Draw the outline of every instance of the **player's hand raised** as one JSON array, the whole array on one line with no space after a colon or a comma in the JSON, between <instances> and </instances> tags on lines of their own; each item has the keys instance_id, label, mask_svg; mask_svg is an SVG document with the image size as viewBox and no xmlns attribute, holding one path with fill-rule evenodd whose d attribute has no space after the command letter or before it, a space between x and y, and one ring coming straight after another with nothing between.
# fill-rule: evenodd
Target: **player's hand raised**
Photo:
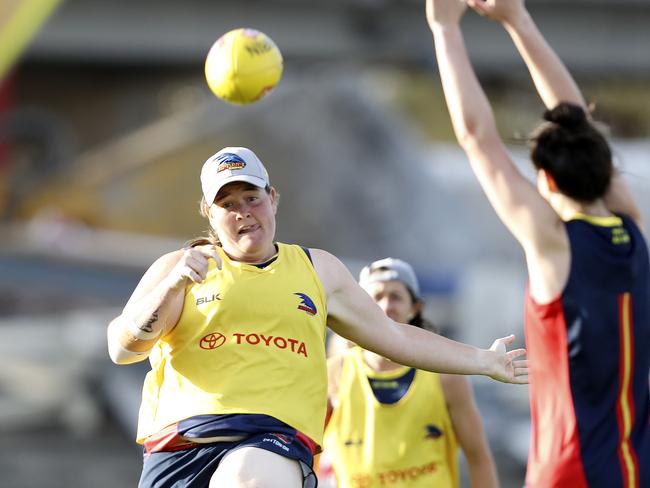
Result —
<instances>
[{"instance_id":1,"label":"player's hand raised","mask_svg":"<svg viewBox=\"0 0 650 488\"><path fill-rule=\"evenodd\" d=\"M496 21L506 23L511 22L519 16L526 12L525 6L523 0L467 0L467 4L474 10L481 15Z\"/></svg>"},{"instance_id":2,"label":"player's hand raised","mask_svg":"<svg viewBox=\"0 0 650 488\"><path fill-rule=\"evenodd\" d=\"M432 29L435 25L450 24L458 24L467 6L464 0L426 0L426 14L429 25Z\"/></svg>"},{"instance_id":3,"label":"player's hand raised","mask_svg":"<svg viewBox=\"0 0 650 488\"><path fill-rule=\"evenodd\" d=\"M170 289L177 289L186 286L188 280L195 283L202 283L205 279L208 271L210 258L214 260L218 269L221 269L221 259L218 254L214 245L204 245L188 248L186 249L180 259L172 269L169 274L166 280Z\"/></svg>"}]
</instances>

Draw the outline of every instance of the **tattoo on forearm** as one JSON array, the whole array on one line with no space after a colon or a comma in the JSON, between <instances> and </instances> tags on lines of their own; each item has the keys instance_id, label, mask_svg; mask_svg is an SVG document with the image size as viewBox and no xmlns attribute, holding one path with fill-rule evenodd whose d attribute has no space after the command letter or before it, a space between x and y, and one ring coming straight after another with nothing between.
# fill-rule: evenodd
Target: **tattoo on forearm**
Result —
<instances>
[{"instance_id":1,"label":"tattoo on forearm","mask_svg":"<svg viewBox=\"0 0 650 488\"><path fill-rule=\"evenodd\" d=\"M153 326L157 321L159 317L159 310L156 310L147 321L147 322L139 327L142 331L147 332L153 332Z\"/></svg>"}]
</instances>

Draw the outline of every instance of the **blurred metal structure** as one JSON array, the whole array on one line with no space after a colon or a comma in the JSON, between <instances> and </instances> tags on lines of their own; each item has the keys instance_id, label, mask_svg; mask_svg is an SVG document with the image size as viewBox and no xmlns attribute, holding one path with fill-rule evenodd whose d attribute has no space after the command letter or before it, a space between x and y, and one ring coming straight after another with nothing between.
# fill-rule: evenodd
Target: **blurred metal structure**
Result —
<instances>
[{"instance_id":1,"label":"blurred metal structure","mask_svg":"<svg viewBox=\"0 0 650 488\"><path fill-rule=\"evenodd\" d=\"M195 0L179 2L174 0L139 1L119 0L67 0L47 24L28 53L30 59L74 62L160 64L200 63L212 42L221 34L233 28L247 26L263 30L273 38L286 56L312 62L322 60L421 63L431 59L431 39L424 16L424 2L420 0L335 0L331 1L281 0ZM650 0L528 0L528 7L565 61L574 68L593 73L614 71L639 76L650 74L650 28ZM518 63L502 30L471 13L465 20L469 48L478 70L489 73L498 73ZM599 41L596 47L592 41L596 35Z\"/></svg>"}]
</instances>

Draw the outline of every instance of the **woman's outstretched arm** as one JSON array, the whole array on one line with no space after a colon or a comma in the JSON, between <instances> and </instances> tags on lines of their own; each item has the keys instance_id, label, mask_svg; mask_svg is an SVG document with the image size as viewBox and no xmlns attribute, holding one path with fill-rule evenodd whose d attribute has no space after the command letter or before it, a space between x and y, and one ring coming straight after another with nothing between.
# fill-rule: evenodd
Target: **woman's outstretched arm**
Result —
<instances>
[{"instance_id":1,"label":"woman's outstretched arm","mask_svg":"<svg viewBox=\"0 0 650 488\"><path fill-rule=\"evenodd\" d=\"M514 340L514 336L497 339L489 349L482 349L451 340L417 327L392 321L359 285L340 260L327 252L317 249L310 249L314 265L327 296L328 325L338 334L369 350L400 364L430 371L458 374L471 374L486 375L503 382L527 384L528 365L526 361L519 358L525 354L524 349L505 350Z\"/></svg>"}]
</instances>

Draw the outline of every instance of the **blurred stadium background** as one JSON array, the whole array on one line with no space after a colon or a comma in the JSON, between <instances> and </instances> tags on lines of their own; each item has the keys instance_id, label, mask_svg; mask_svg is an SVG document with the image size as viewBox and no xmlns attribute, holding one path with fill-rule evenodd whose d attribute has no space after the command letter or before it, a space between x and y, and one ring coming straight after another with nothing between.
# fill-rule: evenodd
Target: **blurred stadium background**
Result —
<instances>
[{"instance_id":1,"label":"blurred stadium background","mask_svg":"<svg viewBox=\"0 0 650 488\"><path fill-rule=\"evenodd\" d=\"M522 344L522 297L526 279L521 252L490 210L454 141L438 79L421 0L216 0L64 0L4 0L0 9L0 457L0 487L135 487L140 469L140 451L133 441L140 385L146 366L113 367L106 354L105 325L124 303L144 270L156 257L206 229L198 213L200 166L207 157L224 145L249 145L265 162L282 197L278 240L324 248L345 259L354 273L366 262L390 255L413 262L428 298L428 313L450 336L484 347L496 336L515 330ZM647 215L650 207L650 29L650 0L529 0L527 4L544 32L577 77L589 100L596 103L596 117L608 125L618 161ZM511 43L499 27L470 13L463 22L469 49L492 101L502 130L523 168L527 168L523 137L536 123L543 108ZM203 59L213 41L223 32L242 26L259 28L275 40L285 56L285 77L274 93L258 104L242 108L224 105L211 95L203 79ZM475 388L504 488L522 486L528 439L527 389L474 379Z\"/></svg>"}]
</instances>

